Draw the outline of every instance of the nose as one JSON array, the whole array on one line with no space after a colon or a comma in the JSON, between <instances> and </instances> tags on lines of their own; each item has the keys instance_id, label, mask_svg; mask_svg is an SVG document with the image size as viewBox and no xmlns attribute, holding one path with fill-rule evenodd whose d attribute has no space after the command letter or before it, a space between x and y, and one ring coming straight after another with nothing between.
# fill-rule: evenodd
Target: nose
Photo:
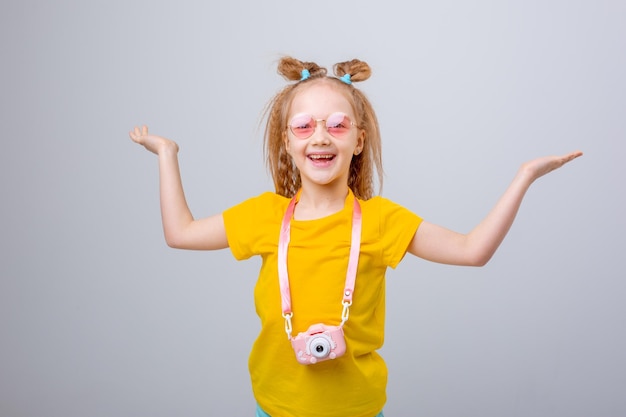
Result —
<instances>
[{"instance_id":1,"label":"nose","mask_svg":"<svg viewBox=\"0 0 626 417\"><path fill-rule=\"evenodd\" d=\"M326 128L326 121L322 119L315 120L316 124L315 130L310 138L310 142L316 144L320 144L325 145L330 143L330 135Z\"/></svg>"}]
</instances>

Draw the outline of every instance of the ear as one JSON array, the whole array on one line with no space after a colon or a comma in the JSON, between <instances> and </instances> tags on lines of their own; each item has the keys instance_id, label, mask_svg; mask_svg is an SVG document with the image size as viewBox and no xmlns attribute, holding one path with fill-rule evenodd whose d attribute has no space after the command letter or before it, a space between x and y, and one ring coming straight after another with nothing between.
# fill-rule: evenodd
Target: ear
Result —
<instances>
[{"instance_id":1,"label":"ear","mask_svg":"<svg viewBox=\"0 0 626 417\"><path fill-rule=\"evenodd\" d=\"M363 151L365 140L365 131L361 130L360 129L357 139L357 143L354 151L354 155L358 155Z\"/></svg>"},{"instance_id":2,"label":"ear","mask_svg":"<svg viewBox=\"0 0 626 417\"><path fill-rule=\"evenodd\" d=\"M286 152L289 153L290 151L290 143L287 132L286 131L282 133L283 137L283 141L285 148Z\"/></svg>"}]
</instances>

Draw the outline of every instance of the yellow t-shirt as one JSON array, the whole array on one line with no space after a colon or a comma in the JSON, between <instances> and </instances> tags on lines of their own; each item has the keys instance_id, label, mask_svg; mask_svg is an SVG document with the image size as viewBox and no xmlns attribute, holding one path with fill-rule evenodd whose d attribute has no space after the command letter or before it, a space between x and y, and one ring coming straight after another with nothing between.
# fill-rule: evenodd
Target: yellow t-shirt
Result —
<instances>
[{"instance_id":1,"label":"yellow t-shirt","mask_svg":"<svg viewBox=\"0 0 626 417\"><path fill-rule=\"evenodd\" d=\"M249 367L254 395L261 408L273 417L372 417L381 411L386 400L387 367L377 351L383 344L385 313L385 274L387 267L395 268L405 254L408 246L422 219L401 206L381 197L360 201L362 212L362 233L359 263L349 320L344 325L347 352L343 356L311 365L303 365L298 362L284 329L278 276L277 249L282 219L290 199L271 193L264 193L227 210L223 214L229 246L235 258L241 260L256 255L262 256L262 265L254 293L256 310L261 322L261 331L251 351ZM350 191L342 211L320 219L291 222L291 237L288 253L288 266L293 315L293 335L306 331L311 324L337 325L341 322L342 300L350 248L353 196Z\"/></svg>"}]
</instances>

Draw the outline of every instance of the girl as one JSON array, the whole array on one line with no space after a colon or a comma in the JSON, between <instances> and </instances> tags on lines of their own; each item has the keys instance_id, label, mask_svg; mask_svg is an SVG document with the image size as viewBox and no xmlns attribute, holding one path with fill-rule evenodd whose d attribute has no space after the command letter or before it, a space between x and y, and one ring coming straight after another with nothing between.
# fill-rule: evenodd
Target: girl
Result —
<instances>
[{"instance_id":1,"label":"girl","mask_svg":"<svg viewBox=\"0 0 626 417\"><path fill-rule=\"evenodd\" d=\"M579 151L558 157L543 157L523 164L511 184L491 212L469 234L460 234L425 221L405 208L374 194L374 170L382 184L381 142L376 115L369 101L352 83L369 79L371 69L365 62L354 60L335 65L334 77L315 64L286 57L280 61L278 71L287 79L293 81L275 96L269 105L264 148L277 192L262 194L216 215L194 220L184 197L177 159L178 145L173 141L150 134L145 126L129 132L131 139L157 155L159 160L161 209L165 238L168 245L175 248L211 250L229 248L238 260L260 255L263 261L255 290L256 309L263 325L251 352L249 366L254 394L259 406L257 416L373 417L380 414L386 399L387 369L377 350L382 346L385 314L384 281L386 268L396 266L407 252L430 261L458 265L482 266L490 259L510 228L525 193L533 181L581 155Z\"/></svg>"}]
</instances>

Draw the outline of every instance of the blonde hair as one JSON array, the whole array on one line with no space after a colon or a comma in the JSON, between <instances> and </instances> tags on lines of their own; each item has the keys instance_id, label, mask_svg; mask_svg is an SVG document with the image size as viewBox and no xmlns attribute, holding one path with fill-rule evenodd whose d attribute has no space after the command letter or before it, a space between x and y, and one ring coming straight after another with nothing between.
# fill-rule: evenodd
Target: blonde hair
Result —
<instances>
[{"instance_id":1,"label":"blonde hair","mask_svg":"<svg viewBox=\"0 0 626 417\"><path fill-rule=\"evenodd\" d=\"M334 87L345 93L355 112L357 125L364 134L364 146L362 152L353 156L347 185L359 199L366 200L374 196L374 172L376 170L380 193L383 178L381 138L377 117L370 102L362 92L339 78L348 75L351 83L367 80L372 73L368 64L356 59L335 64L333 71L335 76L328 76L326 69L312 62L303 62L290 57L283 57L278 63L278 73L288 80L298 82L287 85L270 100L265 111L267 118L264 140L264 149L268 167L274 182L276 193L288 197L293 197L302 185L299 171L286 151L284 137L287 127L288 110L294 97L301 88L320 82L332 83ZM308 71L308 77L303 77L303 70Z\"/></svg>"}]
</instances>

